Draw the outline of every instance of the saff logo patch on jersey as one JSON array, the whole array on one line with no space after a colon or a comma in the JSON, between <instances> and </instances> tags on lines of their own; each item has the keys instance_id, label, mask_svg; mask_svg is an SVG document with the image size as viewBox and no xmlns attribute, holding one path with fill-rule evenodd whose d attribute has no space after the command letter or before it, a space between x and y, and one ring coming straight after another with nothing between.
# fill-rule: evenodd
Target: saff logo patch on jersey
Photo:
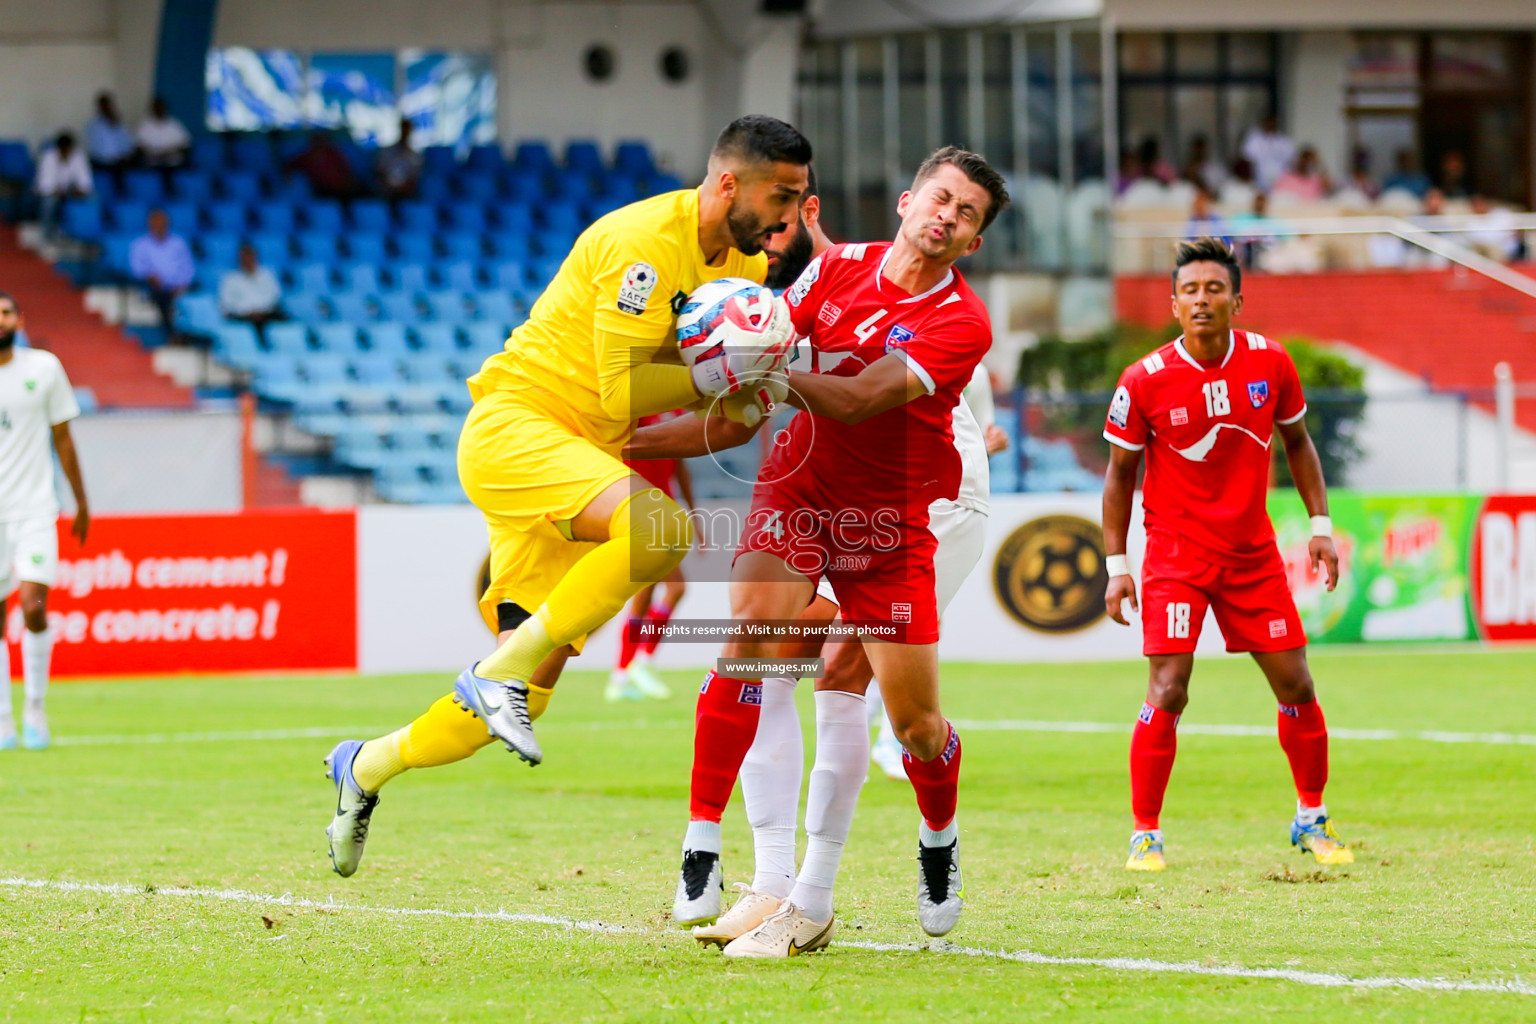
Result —
<instances>
[{"instance_id":1,"label":"saff logo patch on jersey","mask_svg":"<svg viewBox=\"0 0 1536 1024\"><path fill-rule=\"evenodd\" d=\"M1186 425L1189 419L1186 407L1178 407L1171 410L1170 415L1170 421L1172 425L1177 426Z\"/></svg>"},{"instance_id":2,"label":"saff logo patch on jersey","mask_svg":"<svg viewBox=\"0 0 1536 1024\"><path fill-rule=\"evenodd\" d=\"M786 297L787 302L793 306L798 306L805 297L818 278L821 267L822 260L820 256L812 260L788 291Z\"/></svg>"},{"instance_id":3,"label":"saff logo patch on jersey","mask_svg":"<svg viewBox=\"0 0 1536 1024\"><path fill-rule=\"evenodd\" d=\"M1111 423L1122 429L1126 427L1131 404L1130 396L1127 388L1122 385L1116 389L1109 407L1108 418Z\"/></svg>"},{"instance_id":4,"label":"saff logo patch on jersey","mask_svg":"<svg viewBox=\"0 0 1536 1024\"><path fill-rule=\"evenodd\" d=\"M842 313L841 308L827 300L822 305L818 313L818 319L828 326L833 326Z\"/></svg>"},{"instance_id":5,"label":"saff logo patch on jersey","mask_svg":"<svg viewBox=\"0 0 1536 1024\"><path fill-rule=\"evenodd\" d=\"M1269 400L1269 381L1257 381L1247 383L1247 390L1251 405L1255 408L1260 408Z\"/></svg>"},{"instance_id":6,"label":"saff logo patch on jersey","mask_svg":"<svg viewBox=\"0 0 1536 1024\"><path fill-rule=\"evenodd\" d=\"M901 347L914 338L913 332L898 324L892 327L885 340L884 351L888 353Z\"/></svg>"},{"instance_id":7,"label":"saff logo patch on jersey","mask_svg":"<svg viewBox=\"0 0 1536 1024\"><path fill-rule=\"evenodd\" d=\"M648 305L649 299L657 284L657 272L653 266L644 262L637 262L629 267L624 274L617 298L617 307L623 312L638 315L644 313Z\"/></svg>"}]
</instances>

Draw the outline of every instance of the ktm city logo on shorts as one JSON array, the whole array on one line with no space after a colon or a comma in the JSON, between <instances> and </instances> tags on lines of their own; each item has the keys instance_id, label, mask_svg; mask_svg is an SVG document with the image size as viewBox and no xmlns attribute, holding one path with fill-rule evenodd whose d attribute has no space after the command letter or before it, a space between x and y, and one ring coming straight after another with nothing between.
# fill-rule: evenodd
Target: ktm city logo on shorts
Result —
<instances>
[{"instance_id":1,"label":"ktm city logo on shorts","mask_svg":"<svg viewBox=\"0 0 1536 1024\"><path fill-rule=\"evenodd\" d=\"M1090 521L1074 515L1051 515L1032 520L1014 530L1001 545L993 566L993 587L1000 603L1016 621L1031 629L1048 633L1068 633L1090 627L1105 614L1103 597L1108 583L1100 526Z\"/></svg>"},{"instance_id":2,"label":"ktm city logo on shorts","mask_svg":"<svg viewBox=\"0 0 1536 1024\"><path fill-rule=\"evenodd\" d=\"M893 602L891 605L891 618L893 622L911 623L912 619L912 605L908 602Z\"/></svg>"},{"instance_id":3,"label":"ktm city logo on shorts","mask_svg":"<svg viewBox=\"0 0 1536 1024\"><path fill-rule=\"evenodd\" d=\"M1283 619L1275 619L1268 623L1269 634L1272 639L1282 638L1286 636L1288 631L1287 622Z\"/></svg>"},{"instance_id":4,"label":"ktm city logo on shorts","mask_svg":"<svg viewBox=\"0 0 1536 1024\"><path fill-rule=\"evenodd\" d=\"M842 313L841 308L829 301L824 301L818 313L818 319L825 324L829 326L834 325Z\"/></svg>"}]
</instances>

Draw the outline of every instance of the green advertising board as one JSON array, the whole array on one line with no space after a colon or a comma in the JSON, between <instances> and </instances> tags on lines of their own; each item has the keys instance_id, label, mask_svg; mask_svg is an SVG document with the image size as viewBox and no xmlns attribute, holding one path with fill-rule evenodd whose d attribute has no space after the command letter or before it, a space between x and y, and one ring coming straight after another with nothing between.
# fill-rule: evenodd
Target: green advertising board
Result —
<instances>
[{"instance_id":1,"label":"green advertising board","mask_svg":"<svg viewBox=\"0 0 1536 1024\"><path fill-rule=\"evenodd\" d=\"M1324 643L1476 639L1466 560L1481 498L1467 495L1402 495L1329 492L1329 504L1341 565L1340 580L1333 594L1326 591L1324 576L1311 572L1308 553L1311 524L1295 491L1272 490L1268 504L1292 590L1309 640Z\"/></svg>"}]
</instances>

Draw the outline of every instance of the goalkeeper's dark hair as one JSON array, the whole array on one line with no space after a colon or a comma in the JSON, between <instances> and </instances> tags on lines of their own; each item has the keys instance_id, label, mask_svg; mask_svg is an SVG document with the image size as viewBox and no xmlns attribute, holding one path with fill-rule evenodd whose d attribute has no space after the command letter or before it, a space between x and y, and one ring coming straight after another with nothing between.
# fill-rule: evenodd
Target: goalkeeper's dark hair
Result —
<instances>
[{"instance_id":1,"label":"goalkeeper's dark hair","mask_svg":"<svg viewBox=\"0 0 1536 1024\"><path fill-rule=\"evenodd\" d=\"M990 200L978 234L984 231L1012 202L1004 178L979 154L954 146L946 146L929 155L918 168L910 190L915 192L944 165L953 165L973 182L988 192Z\"/></svg>"},{"instance_id":2,"label":"goalkeeper's dark hair","mask_svg":"<svg viewBox=\"0 0 1536 1024\"><path fill-rule=\"evenodd\" d=\"M1224 266L1228 271L1233 295L1241 294L1241 267L1230 246L1220 239L1208 236L1181 242L1177 248L1174 268L1171 275L1173 286L1177 292L1179 271L1188 264L1199 262L1213 262Z\"/></svg>"},{"instance_id":3,"label":"goalkeeper's dark hair","mask_svg":"<svg viewBox=\"0 0 1536 1024\"><path fill-rule=\"evenodd\" d=\"M793 126L776 118L765 115L752 114L740 117L728 124L718 137L711 152L711 159L736 159L758 164L773 163L786 163L803 166L810 165L812 158L811 143Z\"/></svg>"}]
</instances>

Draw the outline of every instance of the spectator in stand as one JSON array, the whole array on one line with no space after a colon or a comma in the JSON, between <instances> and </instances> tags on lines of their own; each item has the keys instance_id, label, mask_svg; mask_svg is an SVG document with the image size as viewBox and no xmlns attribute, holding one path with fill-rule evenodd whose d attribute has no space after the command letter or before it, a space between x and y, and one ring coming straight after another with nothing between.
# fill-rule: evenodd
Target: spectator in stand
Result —
<instances>
[{"instance_id":1,"label":"spectator in stand","mask_svg":"<svg viewBox=\"0 0 1536 1024\"><path fill-rule=\"evenodd\" d=\"M151 102L149 115L139 125L136 138L145 164L150 167L167 168L181 167L186 161L191 145L191 138L185 126L170 113L166 101L157 95Z\"/></svg>"},{"instance_id":2,"label":"spectator in stand","mask_svg":"<svg viewBox=\"0 0 1536 1024\"><path fill-rule=\"evenodd\" d=\"M162 324L168 340L174 340L174 306L176 298L190 287L196 270L186 239L169 231L169 220L164 210L157 208L149 213L147 233L136 238L131 244L129 252L130 273L145 289L160 313Z\"/></svg>"},{"instance_id":3,"label":"spectator in stand","mask_svg":"<svg viewBox=\"0 0 1536 1024\"><path fill-rule=\"evenodd\" d=\"M1231 218L1229 222L1229 228L1236 243L1235 247L1243 266L1250 268L1258 267L1263 252L1278 238L1272 233L1285 227L1268 216L1268 195L1254 191L1249 209Z\"/></svg>"},{"instance_id":4,"label":"spectator in stand","mask_svg":"<svg viewBox=\"0 0 1536 1024\"><path fill-rule=\"evenodd\" d=\"M1207 135L1199 134L1193 137L1182 173L1184 179L1211 193L1213 197L1225 181L1227 176L1227 169L1211 155Z\"/></svg>"},{"instance_id":5,"label":"spectator in stand","mask_svg":"<svg viewBox=\"0 0 1536 1024\"><path fill-rule=\"evenodd\" d=\"M1300 202L1314 202L1325 198L1332 190L1331 182L1323 169L1315 149L1306 145L1300 151L1293 166L1275 181L1271 190L1276 197L1284 196Z\"/></svg>"},{"instance_id":6,"label":"spectator in stand","mask_svg":"<svg viewBox=\"0 0 1536 1024\"><path fill-rule=\"evenodd\" d=\"M252 324L263 337L265 325L269 322L283 317L281 288L276 277L270 269L260 265L255 247L247 242L240 246L238 267L226 273L221 279L218 296L221 312L227 318Z\"/></svg>"},{"instance_id":7,"label":"spectator in stand","mask_svg":"<svg viewBox=\"0 0 1536 1024\"><path fill-rule=\"evenodd\" d=\"M413 126L409 119L402 117L400 121L399 138L395 144L379 150L375 160L375 174L382 196L392 201L411 198L418 190L423 167L423 155L411 147L410 142Z\"/></svg>"},{"instance_id":8,"label":"spectator in stand","mask_svg":"<svg viewBox=\"0 0 1536 1024\"><path fill-rule=\"evenodd\" d=\"M307 148L287 162L285 170L302 173L309 182L314 193L323 198L346 199L357 197L364 191L348 159L327 132L316 130L310 136Z\"/></svg>"},{"instance_id":9,"label":"spectator in stand","mask_svg":"<svg viewBox=\"0 0 1536 1024\"><path fill-rule=\"evenodd\" d=\"M1382 192L1399 191L1408 192L1420 200L1424 199L1431 186L1429 179L1418 167L1414 151L1409 148L1402 148L1396 152L1396 167L1393 173L1386 178L1382 186Z\"/></svg>"},{"instance_id":10,"label":"spectator in stand","mask_svg":"<svg viewBox=\"0 0 1536 1024\"><path fill-rule=\"evenodd\" d=\"M1290 137L1280 130L1275 115L1268 115L1262 122L1247 133L1241 148L1242 154L1253 164L1255 176L1261 191L1269 191L1278 179L1291 167L1297 157L1297 149Z\"/></svg>"},{"instance_id":11,"label":"spectator in stand","mask_svg":"<svg viewBox=\"0 0 1536 1024\"><path fill-rule=\"evenodd\" d=\"M1142 177L1151 177L1165 185L1172 183L1178 177L1176 169L1160 156L1160 144L1154 136L1146 136L1138 148L1138 157Z\"/></svg>"},{"instance_id":12,"label":"spectator in stand","mask_svg":"<svg viewBox=\"0 0 1536 1024\"><path fill-rule=\"evenodd\" d=\"M1208 190L1198 186L1185 231L1185 238L1218 237L1230 244L1225 223L1215 209L1213 194Z\"/></svg>"},{"instance_id":13,"label":"spectator in stand","mask_svg":"<svg viewBox=\"0 0 1536 1024\"><path fill-rule=\"evenodd\" d=\"M63 208L69 200L90 196L95 188L85 153L77 147L75 137L71 132L63 131L56 138L54 145L44 153L38 165L35 181L35 189L41 200L41 218L50 234L54 232L62 218Z\"/></svg>"},{"instance_id":14,"label":"spectator in stand","mask_svg":"<svg viewBox=\"0 0 1536 1024\"><path fill-rule=\"evenodd\" d=\"M1121 152L1119 159L1119 170L1116 182L1116 197L1122 195L1142 177L1142 169L1136 154L1131 152Z\"/></svg>"},{"instance_id":15,"label":"spectator in stand","mask_svg":"<svg viewBox=\"0 0 1536 1024\"><path fill-rule=\"evenodd\" d=\"M1363 147L1357 147L1354 153L1350 178L1341 188L1357 193L1369 200L1375 200L1383 189L1370 172L1371 155L1369 150Z\"/></svg>"},{"instance_id":16,"label":"spectator in stand","mask_svg":"<svg viewBox=\"0 0 1536 1024\"><path fill-rule=\"evenodd\" d=\"M133 163L136 148L133 136L120 117L111 92L100 92L96 99L97 113L87 124L85 131L85 147L92 168L112 174L120 183L122 170Z\"/></svg>"},{"instance_id":17,"label":"spectator in stand","mask_svg":"<svg viewBox=\"0 0 1536 1024\"><path fill-rule=\"evenodd\" d=\"M1474 195L1470 198L1471 212L1477 218L1463 236L1463 241L1475 251L1484 256L1502 263L1507 263L1517 258L1522 247L1519 235L1513 224L1513 213L1506 208L1495 208L1486 196Z\"/></svg>"},{"instance_id":18,"label":"spectator in stand","mask_svg":"<svg viewBox=\"0 0 1536 1024\"><path fill-rule=\"evenodd\" d=\"M1245 157L1237 157L1232 162L1230 174L1220 187L1219 200L1221 205L1230 209L1247 210L1252 207L1255 194L1260 194L1255 182L1252 162Z\"/></svg>"},{"instance_id":19,"label":"spectator in stand","mask_svg":"<svg viewBox=\"0 0 1536 1024\"><path fill-rule=\"evenodd\" d=\"M1458 150L1448 150L1442 158L1440 177L1438 187L1445 199L1466 199L1470 197L1465 156Z\"/></svg>"}]
</instances>

